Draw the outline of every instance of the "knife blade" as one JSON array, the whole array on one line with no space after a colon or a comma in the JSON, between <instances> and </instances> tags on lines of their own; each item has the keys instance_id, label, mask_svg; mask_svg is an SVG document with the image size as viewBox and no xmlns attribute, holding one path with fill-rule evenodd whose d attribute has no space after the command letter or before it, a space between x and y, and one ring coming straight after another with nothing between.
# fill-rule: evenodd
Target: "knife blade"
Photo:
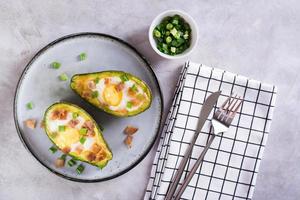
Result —
<instances>
[{"instance_id":1,"label":"knife blade","mask_svg":"<svg viewBox=\"0 0 300 200\"><path fill-rule=\"evenodd\" d=\"M196 130L193 138L186 151L177 171L174 177L169 186L166 196L165 200L171 200L175 192L183 172L186 165L188 161L188 159L191 155L193 147L198 137L198 136L202 129L209 115L217 101L221 93L221 91L217 91L208 96L208 97L203 104L200 112Z\"/></svg>"}]
</instances>

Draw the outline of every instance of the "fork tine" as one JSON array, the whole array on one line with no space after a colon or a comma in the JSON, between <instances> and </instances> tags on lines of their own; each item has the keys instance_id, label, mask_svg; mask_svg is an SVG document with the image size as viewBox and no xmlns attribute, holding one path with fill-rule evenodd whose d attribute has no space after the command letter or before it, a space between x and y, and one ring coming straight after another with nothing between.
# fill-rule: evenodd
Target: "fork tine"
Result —
<instances>
[{"instance_id":1,"label":"fork tine","mask_svg":"<svg viewBox=\"0 0 300 200\"><path fill-rule=\"evenodd\" d=\"M228 107L226 109L226 113L229 113L227 112L231 110L229 109L236 98L237 95L236 94L233 98L232 95L230 100L229 99ZM234 100L231 101L232 98Z\"/></svg>"},{"instance_id":2,"label":"fork tine","mask_svg":"<svg viewBox=\"0 0 300 200\"><path fill-rule=\"evenodd\" d=\"M225 109L225 107L228 101L231 99L232 95L232 93L224 102L221 106L220 108Z\"/></svg>"},{"instance_id":3,"label":"fork tine","mask_svg":"<svg viewBox=\"0 0 300 200\"><path fill-rule=\"evenodd\" d=\"M236 104L239 102L240 98L241 97L236 98L237 95L236 95L233 100L234 104L233 102L229 108L228 107L229 112L232 112L233 108L235 108Z\"/></svg>"},{"instance_id":4,"label":"fork tine","mask_svg":"<svg viewBox=\"0 0 300 200\"><path fill-rule=\"evenodd\" d=\"M240 107L243 101L243 98L239 97L238 100L239 102L235 109L230 112L231 117L233 118Z\"/></svg>"}]
</instances>

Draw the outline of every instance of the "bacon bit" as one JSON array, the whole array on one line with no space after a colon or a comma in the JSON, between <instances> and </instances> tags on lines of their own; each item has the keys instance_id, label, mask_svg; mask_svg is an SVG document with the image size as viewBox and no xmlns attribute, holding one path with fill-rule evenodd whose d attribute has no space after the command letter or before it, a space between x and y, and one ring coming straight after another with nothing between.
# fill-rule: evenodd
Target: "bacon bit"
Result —
<instances>
[{"instance_id":1,"label":"bacon bit","mask_svg":"<svg viewBox=\"0 0 300 200\"><path fill-rule=\"evenodd\" d=\"M82 146L78 146L75 148L75 152L79 154L81 154L82 150L83 152L83 147Z\"/></svg>"},{"instance_id":2,"label":"bacon bit","mask_svg":"<svg viewBox=\"0 0 300 200\"><path fill-rule=\"evenodd\" d=\"M133 137L131 135L127 135L127 136L124 141L124 143L128 146L126 147L130 148L132 147L132 143Z\"/></svg>"},{"instance_id":3,"label":"bacon bit","mask_svg":"<svg viewBox=\"0 0 300 200\"><path fill-rule=\"evenodd\" d=\"M94 130L88 130L87 132L87 136L92 137L96 136L95 135L95 134Z\"/></svg>"},{"instance_id":4,"label":"bacon bit","mask_svg":"<svg viewBox=\"0 0 300 200\"><path fill-rule=\"evenodd\" d=\"M70 150L70 147L64 147L62 150L62 152L66 154L70 152L71 148Z\"/></svg>"},{"instance_id":5,"label":"bacon bit","mask_svg":"<svg viewBox=\"0 0 300 200\"><path fill-rule=\"evenodd\" d=\"M96 156L95 162L96 160L97 162L102 160L105 159L106 155L106 152L104 151L100 151Z\"/></svg>"},{"instance_id":6,"label":"bacon bit","mask_svg":"<svg viewBox=\"0 0 300 200\"><path fill-rule=\"evenodd\" d=\"M53 120L59 119L61 120L65 120L67 117L68 111L63 109L61 110L57 110L53 111L51 118Z\"/></svg>"},{"instance_id":7,"label":"bacon bit","mask_svg":"<svg viewBox=\"0 0 300 200\"><path fill-rule=\"evenodd\" d=\"M91 91L83 91L82 93L82 97L86 98L90 98L91 96Z\"/></svg>"},{"instance_id":8,"label":"bacon bit","mask_svg":"<svg viewBox=\"0 0 300 200\"><path fill-rule=\"evenodd\" d=\"M45 128L45 121L43 119L40 123L40 128Z\"/></svg>"},{"instance_id":9,"label":"bacon bit","mask_svg":"<svg viewBox=\"0 0 300 200\"><path fill-rule=\"evenodd\" d=\"M36 125L36 122L38 122L34 119L28 119L24 122L27 127L31 129L35 129Z\"/></svg>"},{"instance_id":10,"label":"bacon bit","mask_svg":"<svg viewBox=\"0 0 300 200\"><path fill-rule=\"evenodd\" d=\"M103 149L102 148L102 147L95 143L95 144L92 145L91 150L92 152L96 154Z\"/></svg>"},{"instance_id":11,"label":"bacon bit","mask_svg":"<svg viewBox=\"0 0 300 200\"><path fill-rule=\"evenodd\" d=\"M55 161L55 166L56 168L60 168L64 167L65 163L65 160L61 158L57 158Z\"/></svg>"},{"instance_id":12,"label":"bacon bit","mask_svg":"<svg viewBox=\"0 0 300 200\"><path fill-rule=\"evenodd\" d=\"M68 124L71 128L75 128L75 127L79 122L79 120L77 119L73 119L71 120L70 120Z\"/></svg>"},{"instance_id":13,"label":"bacon bit","mask_svg":"<svg viewBox=\"0 0 300 200\"><path fill-rule=\"evenodd\" d=\"M120 112L120 113L125 115L126 114L129 112L125 109L122 109L118 111Z\"/></svg>"},{"instance_id":14,"label":"bacon bit","mask_svg":"<svg viewBox=\"0 0 300 200\"><path fill-rule=\"evenodd\" d=\"M104 82L106 86L107 85L110 83L110 79L109 78L105 78Z\"/></svg>"},{"instance_id":15,"label":"bacon bit","mask_svg":"<svg viewBox=\"0 0 300 200\"><path fill-rule=\"evenodd\" d=\"M136 90L135 92L132 88L129 88L128 91L128 95L131 97L135 97L137 93L136 94Z\"/></svg>"},{"instance_id":16,"label":"bacon bit","mask_svg":"<svg viewBox=\"0 0 300 200\"><path fill-rule=\"evenodd\" d=\"M91 89L91 90L96 88L96 85L94 81L89 81L88 84L87 84L89 89Z\"/></svg>"},{"instance_id":17,"label":"bacon bit","mask_svg":"<svg viewBox=\"0 0 300 200\"><path fill-rule=\"evenodd\" d=\"M87 156L87 160L92 161L96 159L96 155L92 152L88 152Z\"/></svg>"},{"instance_id":18,"label":"bacon bit","mask_svg":"<svg viewBox=\"0 0 300 200\"><path fill-rule=\"evenodd\" d=\"M119 92L123 90L125 86L124 83L118 83L120 84L116 85L116 90Z\"/></svg>"},{"instance_id":19,"label":"bacon bit","mask_svg":"<svg viewBox=\"0 0 300 200\"><path fill-rule=\"evenodd\" d=\"M124 130L123 132L128 135L132 135L136 133L138 130L139 129L133 126L128 125Z\"/></svg>"},{"instance_id":20,"label":"bacon bit","mask_svg":"<svg viewBox=\"0 0 300 200\"><path fill-rule=\"evenodd\" d=\"M84 122L83 127L88 129L89 130L93 130L95 127L94 123L92 121L88 120Z\"/></svg>"},{"instance_id":21,"label":"bacon bit","mask_svg":"<svg viewBox=\"0 0 300 200\"><path fill-rule=\"evenodd\" d=\"M99 102L102 107L104 107L108 106L108 104L104 102Z\"/></svg>"},{"instance_id":22,"label":"bacon bit","mask_svg":"<svg viewBox=\"0 0 300 200\"><path fill-rule=\"evenodd\" d=\"M85 121L85 122L82 127L85 128L89 129L88 130L87 135L93 137L95 134L94 130L95 126L93 122L89 120Z\"/></svg>"},{"instance_id":23,"label":"bacon bit","mask_svg":"<svg viewBox=\"0 0 300 200\"><path fill-rule=\"evenodd\" d=\"M137 106L142 102L136 98L134 99L132 99L131 102L133 106Z\"/></svg>"}]
</instances>

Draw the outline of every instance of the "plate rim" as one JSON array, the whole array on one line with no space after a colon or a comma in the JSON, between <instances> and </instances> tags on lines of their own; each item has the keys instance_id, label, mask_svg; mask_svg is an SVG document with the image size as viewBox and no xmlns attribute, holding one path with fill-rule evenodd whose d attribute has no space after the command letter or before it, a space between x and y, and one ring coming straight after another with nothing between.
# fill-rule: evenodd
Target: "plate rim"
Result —
<instances>
[{"instance_id":1,"label":"plate rim","mask_svg":"<svg viewBox=\"0 0 300 200\"><path fill-rule=\"evenodd\" d=\"M90 183L101 182L113 179L122 175L126 173L134 168L147 156L154 145L159 135L160 131L162 127L162 119L163 115L164 105L163 97L160 85L156 75L153 70L152 66L150 63L137 49L127 42L115 36L109 34L96 32L80 32L66 35L58 38L49 43L36 52L27 64L25 66L17 83L14 95L13 106L13 114L15 126L18 136L26 150L43 166L51 172L56 175L60 177L68 180L77 182ZM158 90L160 102L160 111L159 124L157 128L156 132L150 144L146 149L143 154L141 154L139 158L134 162L126 168L115 174L104 178L92 179L82 179L71 177L52 169L46 164L35 154L30 146L25 141L21 130L18 124L17 115L17 99L20 87L24 78L32 64L40 55L56 44L64 41L70 39L82 36L92 36L103 37L108 38L121 44L133 51L146 65L151 73L151 75L154 79L158 87Z\"/></svg>"}]
</instances>

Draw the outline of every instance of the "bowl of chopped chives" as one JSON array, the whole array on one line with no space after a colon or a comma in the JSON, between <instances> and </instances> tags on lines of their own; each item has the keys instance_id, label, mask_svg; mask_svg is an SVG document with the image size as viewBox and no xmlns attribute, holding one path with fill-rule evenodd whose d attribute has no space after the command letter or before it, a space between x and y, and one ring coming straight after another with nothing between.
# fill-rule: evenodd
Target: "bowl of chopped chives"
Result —
<instances>
[{"instance_id":1,"label":"bowl of chopped chives","mask_svg":"<svg viewBox=\"0 0 300 200\"><path fill-rule=\"evenodd\" d=\"M182 11L178 10L167 10L157 16L152 22L150 26L148 35L151 46L156 53L165 58L169 59L173 59L182 58L190 54L197 44L198 38L198 31L196 23L192 17L186 13Z\"/></svg>"}]
</instances>

